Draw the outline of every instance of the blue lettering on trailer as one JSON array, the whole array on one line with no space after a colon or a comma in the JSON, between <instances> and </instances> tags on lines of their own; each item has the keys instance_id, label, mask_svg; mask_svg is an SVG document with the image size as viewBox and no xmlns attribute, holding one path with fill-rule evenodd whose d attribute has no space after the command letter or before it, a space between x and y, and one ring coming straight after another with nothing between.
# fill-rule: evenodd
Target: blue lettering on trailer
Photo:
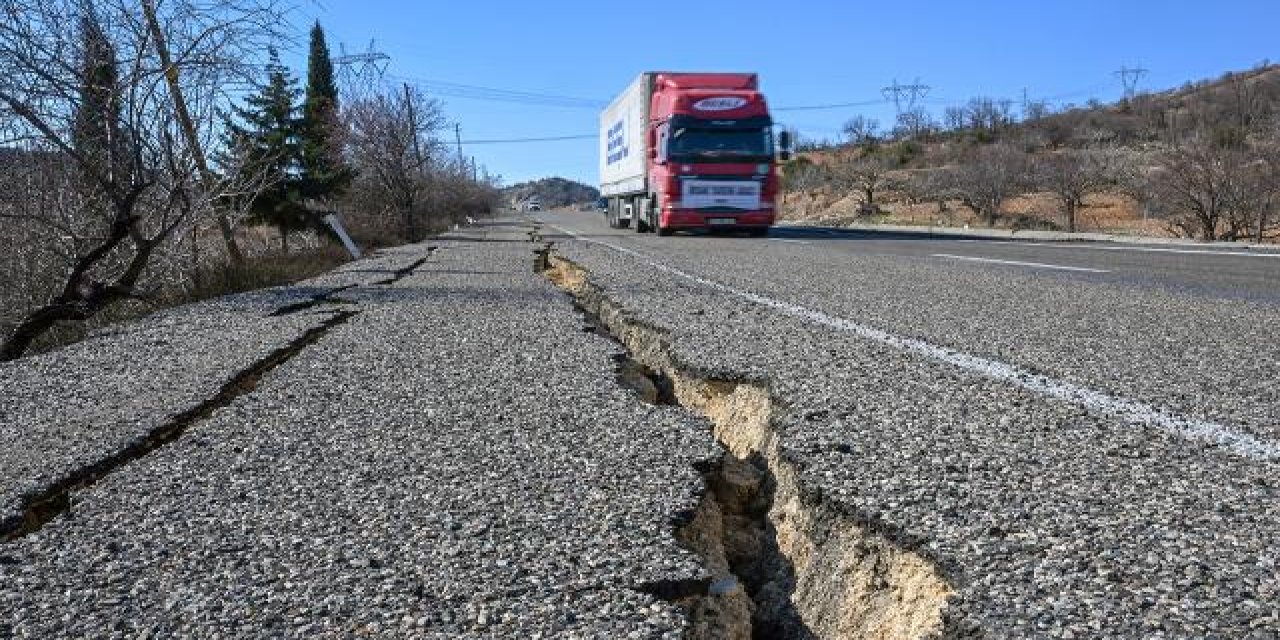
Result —
<instances>
[{"instance_id":1,"label":"blue lettering on trailer","mask_svg":"<svg viewBox=\"0 0 1280 640\"><path fill-rule=\"evenodd\" d=\"M620 120L608 128L607 135L607 151L606 164L611 165L622 160L629 155L629 145L627 145L625 124L623 120Z\"/></svg>"}]
</instances>

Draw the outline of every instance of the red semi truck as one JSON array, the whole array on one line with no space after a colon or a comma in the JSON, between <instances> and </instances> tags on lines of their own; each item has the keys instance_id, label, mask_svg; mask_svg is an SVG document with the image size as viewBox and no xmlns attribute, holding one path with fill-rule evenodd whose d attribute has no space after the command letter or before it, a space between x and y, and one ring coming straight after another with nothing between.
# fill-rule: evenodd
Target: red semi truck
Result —
<instances>
[{"instance_id":1,"label":"red semi truck","mask_svg":"<svg viewBox=\"0 0 1280 640\"><path fill-rule=\"evenodd\" d=\"M693 73L643 72L601 115L600 156L601 193L607 200L605 215L610 227L625 228L634 224L636 231L668 235L676 230L719 229L746 231L754 235L765 235L775 220L775 198L780 188L776 161L789 157L789 135L782 131L775 146L772 123L764 96L759 91L755 73Z\"/></svg>"}]
</instances>

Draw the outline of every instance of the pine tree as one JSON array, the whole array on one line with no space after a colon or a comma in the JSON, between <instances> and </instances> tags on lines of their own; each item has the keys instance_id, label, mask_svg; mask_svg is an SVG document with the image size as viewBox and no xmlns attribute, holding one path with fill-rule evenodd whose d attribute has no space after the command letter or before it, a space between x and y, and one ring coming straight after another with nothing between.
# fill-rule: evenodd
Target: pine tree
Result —
<instances>
[{"instance_id":1,"label":"pine tree","mask_svg":"<svg viewBox=\"0 0 1280 640\"><path fill-rule=\"evenodd\" d=\"M122 147L117 55L114 47L90 6L86 5L80 19L80 26L82 49L80 99L75 112L72 134L72 145L86 162L85 188L90 193L100 193L103 189L100 181L105 180L124 185L128 185L127 165Z\"/></svg>"},{"instance_id":2,"label":"pine tree","mask_svg":"<svg viewBox=\"0 0 1280 640\"><path fill-rule=\"evenodd\" d=\"M250 223L275 225L281 235L282 247L287 250L289 232L315 226L315 221L302 203L299 133L301 123L297 115L296 101L299 95L296 82L279 60L276 50L272 47L267 68L267 83L245 99L245 106L234 108L236 118L228 119L224 141L226 150L221 164L235 168L244 184L265 183L265 188L256 193L248 207Z\"/></svg>"},{"instance_id":3,"label":"pine tree","mask_svg":"<svg viewBox=\"0 0 1280 640\"><path fill-rule=\"evenodd\" d=\"M301 134L302 181L304 194L310 198L325 198L340 194L351 180L351 172L343 160L341 147L336 135L340 125L338 95L332 63L322 27L317 21L311 32Z\"/></svg>"}]
</instances>

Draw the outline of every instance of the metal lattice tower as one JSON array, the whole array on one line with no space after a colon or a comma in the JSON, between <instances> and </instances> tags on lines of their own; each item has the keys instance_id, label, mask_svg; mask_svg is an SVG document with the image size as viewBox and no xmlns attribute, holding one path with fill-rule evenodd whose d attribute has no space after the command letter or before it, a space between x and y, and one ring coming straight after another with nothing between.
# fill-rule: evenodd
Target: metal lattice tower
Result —
<instances>
[{"instance_id":1,"label":"metal lattice tower","mask_svg":"<svg viewBox=\"0 0 1280 640\"><path fill-rule=\"evenodd\" d=\"M1143 68L1131 68L1123 65L1122 68L1114 73L1120 78L1124 92L1124 97L1126 100L1131 99L1136 95L1138 85L1142 78L1148 74L1150 70Z\"/></svg>"},{"instance_id":2,"label":"metal lattice tower","mask_svg":"<svg viewBox=\"0 0 1280 640\"><path fill-rule=\"evenodd\" d=\"M348 53L345 44L339 43L341 54L333 59L333 63L336 68L339 83L349 95L363 95L369 93L380 84L391 60L389 55L377 50L375 41L371 39L367 51L359 53Z\"/></svg>"},{"instance_id":3,"label":"metal lattice tower","mask_svg":"<svg viewBox=\"0 0 1280 640\"><path fill-rule=\"evenodd\" d=\"M882 95L888 100L892 101L895 106L896 113L900 114L906 111L911 111L916 105L921 100L927 95L931 87L920 82L918 77L910 84L899 84L895 77L892 85L882 88Z\"/></svg>"}]
</instances>

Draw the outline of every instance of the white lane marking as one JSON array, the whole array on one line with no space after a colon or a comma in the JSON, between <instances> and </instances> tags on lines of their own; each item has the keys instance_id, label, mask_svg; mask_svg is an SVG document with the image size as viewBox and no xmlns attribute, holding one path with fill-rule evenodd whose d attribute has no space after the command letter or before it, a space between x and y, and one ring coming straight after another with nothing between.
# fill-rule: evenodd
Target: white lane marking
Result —
<instances>
[{"instance_id":1,"label":"white lane marking","mask_svg":"<svg viewBox=\"0 0 1280 640\"><path fill-rule=\"evenodd\" d=\"M1116 246L1099 246L1077 243L1065 243L987 240L972 240L969 242L982 242L1012 246L1026 246L1047 247L1065 249L1083 249L1101 251L1121 251L1201 255L1248 257L1259 258L1280 258L1280 252L1250 251L1239 251L1196 249L1182 249L1155 247Z\"/></svg>"},{"instance_id":2,"label":"white lane marking","mask_svg":"<svg viewBox=\"0 0 1280 640\"><path fill-rule=\"evenodd\" d=\"M795 239L777 238L770 238L770 240L777 242L789 243L807 245L812 244L811 242L800 240Z\"/></svg>"},{"instance_id":3,"label":"white lane marking","mask_svg":"<svg viewBox=\"0 0 1280 640\"><path fill-rule=\"evenodd\" d=\"M1280 443L1257 438L1222 424L1183 416L1144 402L1120 397L1029 371L1010 364L964 353L916 339L900 336L792 303L767 297L688 273L656 261L645 254L607 242L582 236L573 231L557 226L560 230L582 241L597 244L634 257L654 268L716 290L792 316L960 368L994 380L1067 402L1082 405L1096 414L1135 425L1158 428L1190 440L1197 440L1221 446L1243 457L1260 460L1280 460Z\"/></svg>"},{"instance_id":4,"label":"white lane marking","mask_svg":"<svg viewBox=\"0 0 1280 640\"><path fill-rule=\"evenodd\" d=\"M934 257L946 258L951 259L969 261L1049 269L1081 272L1098 273L1110 273L1110 271L1101 269L1048 264L1042 263L987 258L955 255L953 254L930 254Z\"/></svg>"}]
</instances>

